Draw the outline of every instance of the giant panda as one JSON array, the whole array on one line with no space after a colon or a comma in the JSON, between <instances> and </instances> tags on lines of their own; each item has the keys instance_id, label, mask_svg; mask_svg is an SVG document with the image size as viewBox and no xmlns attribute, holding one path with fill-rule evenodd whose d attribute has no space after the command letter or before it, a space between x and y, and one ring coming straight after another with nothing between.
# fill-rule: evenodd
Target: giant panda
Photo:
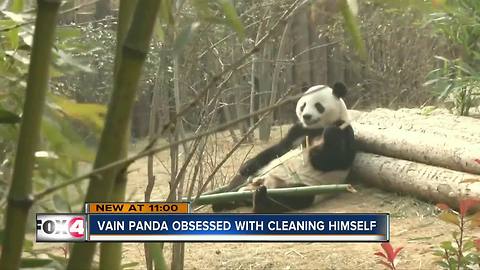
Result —
<instances>
[{"instance_id":1,"label":"giant panda","mask_svg":"<svg viewBox=\"0 0 480 270\"><path fill-rule=\"evenodd\" d=\"M329 196L290 196L270 198L267 194L267 189L330 184L340 184L345 182L355 157L355 144L354 133L343 97L347 94L347 89L344 84L337 82L332 87L321 85L310 87L298 101L296 107L298 122L291 127L285 137L277 143L261 152L241 166L239 172L242 177L251 181L239 190L255 190L253 197L249 203L253 204L253 212L260 213L275 213L301 209L311 206L315 201L327 199ZM256 176L259 171L273 161L281 157L304 142L307 137L309 145L302 151L301 160L295 159L287 160L264 175ZM214 205L214 209L222 209L222 206Z\"/></svg>"}]
</instances>

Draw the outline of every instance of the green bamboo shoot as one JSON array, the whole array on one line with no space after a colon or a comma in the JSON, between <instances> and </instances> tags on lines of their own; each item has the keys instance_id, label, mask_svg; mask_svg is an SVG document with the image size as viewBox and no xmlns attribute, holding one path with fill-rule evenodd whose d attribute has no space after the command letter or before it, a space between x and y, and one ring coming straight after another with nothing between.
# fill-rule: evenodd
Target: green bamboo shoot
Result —
<instances>
[{"instance_id":1,"label":"green bamboo shoot","mask_svg":"<svg viewBox=\"0 0 480 270\"><path fill-rule=\"evenodd\" d=\"M118 145L125 141L133 108L136 90L149 47L158 10L160 5L160 1L154 0L143 0L138 2L130 28L124 42L122 51L121 60L115 75L114 88L107 113L105 125L101 138L96 159L94 165L94 169L102 167L108 164L122 159L124 150ZM123 167L121 166L115 166L91 178L85 201L88 202L103 202L111 199L116 176ZM96 243L76 243L73 247L70 259L68 263L67 269L90 269L95 251Z\"/></svg>"},{"instance_id":2,"label":"green bamboo shoot","mask_svg":"<svg viewBox=\"0 0 480 270\"><path fill-rule=\"evenodd\" d=\"M19 269L28 213L33 202L32 189L32 178L35 161L34 155L39 143L41 123L48 86L49 74L49 67L51 60L57 16L61 0L38 0L38 11L35 24L35 28L24 106L11 185L9 193L4 238L0 263L0 269Z\"/></svg>"},{"instance_id":3,"label":"green bamboo shoot","mask_svg":"<svg viewBox=\"0 0 480 270\"><path fill-rule=\"evenodd\" d=\"M114 74L118 73L118 69L121 59L122 45L129 28L137 2L136 0L120 0L117 34L117 40L114 70ZM102 243L100 250L100 269L121 269L122 253L122 243ZM116 201L120 202L125 200L125 193L127 181L127 174L125 171L117 174L112 195L110 201ZM124 141L120 143L121 151L120 159L123 159L127 157L128 153L128 147L130 135L130 126L125 130ZM130 125L132 121L128 121Z\"/></svg>"}]
</instances>

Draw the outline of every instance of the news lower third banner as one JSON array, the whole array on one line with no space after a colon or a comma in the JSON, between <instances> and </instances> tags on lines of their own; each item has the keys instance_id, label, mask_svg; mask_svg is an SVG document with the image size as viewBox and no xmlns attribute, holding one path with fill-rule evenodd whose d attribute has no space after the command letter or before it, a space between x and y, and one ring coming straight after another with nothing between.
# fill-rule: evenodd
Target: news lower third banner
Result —
<instances>
[{"instance_id":1,"label":"news lower third banner","mask_svg":"<svg viewBox=\"0 0 480 270\"><path fill-rule=\"evenodd\" d=\"M289 241L302 242L380 242L389 241L390 230L389 214L323 214L318 213L300 214L205 214L189 213L189 203L102 203L100 204L87 204L85 208L86 214L37 214L36 229L36 242L69 242L78 241L107 242L112 241L125 242L172 241L201 242L285 242Z\"/></svg>"}]
</instances>

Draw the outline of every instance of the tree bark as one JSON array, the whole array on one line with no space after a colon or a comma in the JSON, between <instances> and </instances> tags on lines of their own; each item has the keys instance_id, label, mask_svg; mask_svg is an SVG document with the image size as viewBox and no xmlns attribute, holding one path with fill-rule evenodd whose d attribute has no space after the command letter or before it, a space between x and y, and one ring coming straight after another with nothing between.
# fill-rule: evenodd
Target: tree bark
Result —
<instances>
[{"instance_id":1,"label":"tree bark","mask_svg":"<svg viewBox=\"0 0 480 270\"><path fill-rule=\"evenodd\" d=\"M388 191L393 191L411 195L427 201L438 203L446 203L453 207L457 207L459 198L480 198L480 176L428 165L367 153L358 153L351 172L351 180L360 180Z\"/></svg>"},{"instance_id":2,"label":"tree bark","mask_svg":"<svg viewBox=\"0 0 480 270\"><path fill-rule=\"evenodd\" d=\"M271 43L266 43L263 50L263 59L262 68L260 74L262 74L262 78L259 82L259 107L262 108L268 107L270 102L272 78L272 64L268 60L272 59L273 49ZM259 125L259 139L265 142L269 141L271 130L271 124L268 122L266 117ZM273 113L269 115L273 117Z\"/></svg>"},{"instance_id":3,"label":"tree bark","mask_svg":"<svg viewBox=\"0 0 480 270\"><path fill-rule=\"evenodd\" d=\"M293 17L293 21L291 29L291 33L293 37L294 68L294 81L297 88L305 88L310 86L312 81L311 78L311 66L310 51L308 51L310 44L309 19L308 21L309 6L305 6Z\"/></svg>"},{"instance_id":4,"label":"tree bark","mask_svg":"<svg viewBox=\"0 0 480 270\"><path fill-rule=\"evenodd\" d=\"M321 32L326 31L327 20L325 7L320 4L312 4L310 11L310 21L309 26L311 41L313 47L310 52L312 61L311 66L311 76L312 84L327 84L327 67L328 53L327 46L323 46L327 43L326 35Z\"/></svg>"},{"instance_id":5,"label":"tree bark","mask_svg":"<svg viewBox=\"0 0 480 270\"><path fill-rule=\"evenodd\" d=\"M364 112L353 110L348 110L353 122L378 126L384 128L397 128L402 130L413 131L441 136L448 139L453 137L467 142L480 143L480 120L471 117L457 116L445 113L428 115L423 115L420 109L409 109L391 110L390 109L376 109L370 112Z\"/></svg>"},{"instance_id":6,"label":"tree bark","mask_svg":"<svg viewBox=\"0 0 480 270\"><path fill-rule=\"evenodd\" d=\"M459 139L453 138L446 138L441 136L411 131L407 131L393 128L385 128L376 126L353 123L353 126L358 147L363 151L401 159L409 160L422 163L480 175L480 165L474 160L480 158L480 143L475 144L471 144Z\"/></svg>"}]
</instances>

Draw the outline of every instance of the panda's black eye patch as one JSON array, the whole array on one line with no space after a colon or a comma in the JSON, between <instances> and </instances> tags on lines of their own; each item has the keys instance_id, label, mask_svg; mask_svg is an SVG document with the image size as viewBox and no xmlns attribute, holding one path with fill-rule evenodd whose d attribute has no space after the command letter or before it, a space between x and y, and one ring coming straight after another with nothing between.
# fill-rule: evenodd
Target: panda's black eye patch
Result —
<instances>
[{"instance_id":1,"label":"panda's black eye patch","mask_svg":"<svg viewBox=\"0 0 480 270\"><path fill-rule=\"evenodd\" d=\"M320 103L316 102L318 103L315 103L315 107L319 113L323 113L325 110L324 106Z\"/></svg>"},{"instance_id":2,"label":"panda's black eye patch","mask_svg":"<svg viewBox=\"0 0 480 270\"><path fill-rule=\"evenodd\" d=\"M306 103L303 103L300 108L300 110L302 113L305 107L306 107Z\"/></svg>"}]
</instances>

